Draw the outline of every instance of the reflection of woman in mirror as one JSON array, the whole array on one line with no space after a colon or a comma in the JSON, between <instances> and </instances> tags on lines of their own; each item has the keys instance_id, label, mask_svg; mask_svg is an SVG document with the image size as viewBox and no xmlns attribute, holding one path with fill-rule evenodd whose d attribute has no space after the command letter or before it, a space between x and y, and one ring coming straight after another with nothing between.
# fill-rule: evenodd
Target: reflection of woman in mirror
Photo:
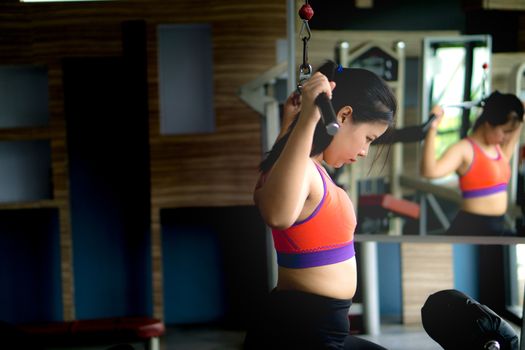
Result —
<instances>
[{"instance_id":1,"label":"reflection of woman in mirror","mask_svg":"<svg viewBox=\"0 0 525 350\"><path fill-rule=\"evenodd\" d=\"M458 235L502 235L511 233L505 229L504 218L508 206L507 187L511 174L510 161L521 131L524 111L523 104L514 94L503 94L496 91L486 99L482 112L474 124L472 132L466 137L451 146L437 160L435 153L435 140L438 126L443 117L443 109L436 105L432 111L437 117L427 135L424 142L421 169L422 175L428 178L438 178L456 172L459 176L459 185L463 197L460 210L449 227L447 234Z\"/></svg>"}]
</instances>

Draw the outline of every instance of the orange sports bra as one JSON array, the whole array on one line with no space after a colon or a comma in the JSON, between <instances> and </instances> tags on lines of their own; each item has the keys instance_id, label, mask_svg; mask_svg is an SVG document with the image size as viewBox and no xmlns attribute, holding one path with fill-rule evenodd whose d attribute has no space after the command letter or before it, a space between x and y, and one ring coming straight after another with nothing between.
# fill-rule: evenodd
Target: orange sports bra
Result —
<instances>
[{"instance_id":1,"label":"orange sports bra","mask_svg":"<svg viewBox=\"0 0 525 350\"><path fill-rule=\"evenodd\" d=\"M508 183L510 179L511 171L509 161L502 152L499 145L496 145L498 156L494 158L489 157L478 144L468 137L467 139L472 146L474 154L471 165L464 175L460 176L459 181L460 188L462 192L463 198L472 198L484 196L503 191L506 191Z\"/></svg>"},{"instance_id":2,"label":"orange sports bra","mask_svg":"<svg viewBox=\"0 0 525 350\"><path fill-rule=\"evenodd\" d=\"M271 230L277 255L278 265L289 268L305 268L332 264L350 259L355 255L353 240L354 231L356 226L356 217L352 203L346 192L335 184L321 166L316 163L317 168L321 176L323 184L323 196L318 206L309 217L284 230Z\"/></svg>"}]
</instances>

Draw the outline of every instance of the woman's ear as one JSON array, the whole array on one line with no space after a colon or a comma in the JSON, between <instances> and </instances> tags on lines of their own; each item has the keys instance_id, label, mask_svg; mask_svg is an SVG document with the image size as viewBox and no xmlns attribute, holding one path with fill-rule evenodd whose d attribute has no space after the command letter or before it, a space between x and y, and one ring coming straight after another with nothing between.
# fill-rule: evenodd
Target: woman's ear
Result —
<instances>
[{"instance_id":1,"label":"woman's ear","mask_svg":"<svg viewBox=\"0 0 525 350\"><path fill-rule=\"evenodd\" d=\"M337 119L340 124L346 123L350 121L352 117L353 110L351 106L345 106L341 108L337 114Z\"/></svg>"}]
</instances>

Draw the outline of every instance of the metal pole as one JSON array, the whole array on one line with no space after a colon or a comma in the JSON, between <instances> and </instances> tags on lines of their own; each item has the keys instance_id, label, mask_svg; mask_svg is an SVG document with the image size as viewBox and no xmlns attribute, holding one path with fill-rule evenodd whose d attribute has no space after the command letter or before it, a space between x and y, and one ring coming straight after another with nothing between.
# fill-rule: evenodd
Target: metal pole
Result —
<instances>
[{"instance_id":1,"label":"metal pole","mask_svg":"<svg viewBox=\"0 0 525 350\"><path fill-rule=\"evenodd\" d=\"M510 87L514 89L513 93L514 92L519 97L523 88L521 83L524 75L525 75L525 64L521 64L515 69L514 74L515 80L513 81L513 85ZM511 184L510 199L512 203L516 203L517 191L517 175L518 157L514 155L512 165L512 174L513 179ZM522 321L520 339L520 350L525 350L525 288L524 288L522 317ZM523 135L522 133L520 140L516 146L515 153L518 155L519 143L523 141ZM517 230L520 228L516 228Z\"/></svg>"},{"instance_id":2,"label":"metal pole","mask_svg":"<svg viewBox=\"0 0 525 350\"><path fill-rule=\"evenodd\" d=\"M288 97L296 88L295 50L295 33L296 11L295 0L287 0L287 54L288 68L287 91L287 95Z\"/></svg>"},{"instance_id":3,"label":"metal pole","mask_svg":"<svg viewBox=\"0 0 525 350\"><path fill-rule=\"evenodd\" d=\"M263 152L269 151L276 139L280 129L279 116L279 103L275 100L270 102L265 103L265 113L264 117L265 133L264 135L266 147ZM266 225L266 245L267 257L268 279L269 289L272 290L277 285L278 271L276 260L276 253L274 249L274 244L271 229Z\"/></svg>"},{"instance_id":4,"label":"metal pole","mask_svg":"<svg viewBox=\"0 0 525 350\"><path fill-rule=\"evenodd\" d=\"M361 265L363 267L362 271L363 275L363 314L365 330L366 334L374 336L380 334L380 323L379 290L378 276L377 257L377 242L361 242L361 248L363 261Z\"/></svg>"},{"instance_id":5,"label":"metal pole","mask_svg":"<svg viewBox=\"0 0 525 350\"><path fill-rule=\"evenodd\" d=\"M525 289L524 287L523 296L523 306L521 314L521 325L520 344L520 350L525 350Z\"/></svg>"}]
</instances>

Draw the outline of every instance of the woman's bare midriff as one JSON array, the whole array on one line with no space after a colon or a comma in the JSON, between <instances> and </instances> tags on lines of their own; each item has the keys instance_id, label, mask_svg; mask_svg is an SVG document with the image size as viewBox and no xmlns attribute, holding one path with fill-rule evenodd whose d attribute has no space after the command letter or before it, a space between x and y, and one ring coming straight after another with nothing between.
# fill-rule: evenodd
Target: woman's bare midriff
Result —
<instances>
[{"instance_id":1,"label":"woman's bare midriff","mask_svg":"<svg viewBox=\"0 0 525 350\"><path fill-rule=\"evenodd\" d=\"M462 201L461 209L467 212L482 215L493 216L497 216L505 214L507 210L507 191L503 191L491 195L466 199Z\"/></svg>"},{"instance_id":2,"label":"woman's bare midriff","mask_svg":"<svg viewBox=\"0 0 525 350\"><path fill-rule=\"evenodd\" d=\"M311 268L295 269L280 267L278 271L279 275L277 285L277 289L284 290L296 290L333 298L342 299L351 299L354 295L356 291L357 281L357 270L355 257L339 263Z\"/></svg>"}]
</instances>

